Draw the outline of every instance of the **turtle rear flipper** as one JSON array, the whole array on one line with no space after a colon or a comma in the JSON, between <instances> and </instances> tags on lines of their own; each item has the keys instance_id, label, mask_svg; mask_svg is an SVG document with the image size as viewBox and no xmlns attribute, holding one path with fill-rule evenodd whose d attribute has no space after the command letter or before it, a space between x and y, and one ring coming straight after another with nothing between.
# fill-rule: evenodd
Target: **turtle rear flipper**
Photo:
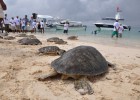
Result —
<instances>
[{"instance_id":1,"label":"turtle rear flipper","mask_svg":"<svg viewBox=\"0 0 140 100\"><path fill-rule=\"evenodd\" d=\"M43 81L48 78L54 76L58 74L56 71L53 71L53 72L43 75L39 76L38 79L39 81Z\"/></svg>"}]
</instances>

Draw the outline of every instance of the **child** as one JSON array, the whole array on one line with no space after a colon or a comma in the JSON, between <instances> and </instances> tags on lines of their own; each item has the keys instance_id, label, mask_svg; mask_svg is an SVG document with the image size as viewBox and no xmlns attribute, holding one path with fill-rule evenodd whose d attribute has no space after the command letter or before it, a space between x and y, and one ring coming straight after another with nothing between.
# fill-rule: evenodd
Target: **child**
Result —
<instances>
[{"instance_id":1,"label":"child","mask_svg":"<svg viewBox=\"0 0 140 100\"><path fill-rule=\"evenodd\" d=\"M25 20L22 20L21 22L21 26L22 32L25 32Z\"/></svg>"},{"instance_id":2,"label":"child","mask_svg":"<svg viewBox=\"0 0 140 100\"><path fill-rule=\"evenodd\" d=\"M33 28L33 30L36 34L36 20L34 20L32 24Z\"/></svg>"},{"instance_id":3,"label":"child","mask_svg":"<svg viewBox=\"0 0 140 100\"><path fill-rule=\"evenodd\" d=\"M122 34L124 30L124 29L122 25L121 23L118 31L120 39L121 37L122 39Z\"/></svg>"}]
</instances>

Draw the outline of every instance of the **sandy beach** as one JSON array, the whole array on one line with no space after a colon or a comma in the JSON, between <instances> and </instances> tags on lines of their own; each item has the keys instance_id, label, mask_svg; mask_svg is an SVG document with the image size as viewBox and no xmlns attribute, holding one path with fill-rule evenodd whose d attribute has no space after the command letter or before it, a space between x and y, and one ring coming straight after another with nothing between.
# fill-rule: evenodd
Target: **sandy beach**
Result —
<instances>
[{"instance_id":1,"label":"sandy beach","mask_svg":"<svg viewBox=\"0 0 140 100\"><path fill-rule=\"evenodd\" d=\"M0 100L140 100L140 48L123 47L107 45L99 44L88 42L84 42L77 40L68 40L66 35L55 35L61 38L68 42L68 44L62 45L47 42L47 39L52 36L46 36L35 34L35 35L42 43L42 45L21 45L16 41L23 37L17 37L13 40L0 39ZM59 56L38 55L38 49L45 46L57 46L62 49L66 50L66 51L80 45L92 46L99 50L102 55L106 58L106 60L112 63L117 67L113 68L109 68L109 72L105 76L101 77L96 77L91 81L91 85L94 91L93 95L80 95L74 88L74 79L63 80L59 77L50 78L47 80L42 82L37 80L36 77L43 74L48 73L51 69L50 63L55 59L59 57ZM17 34L9 33L13 36L16 36ZM32 33L27 33L30 34Z\"/></svg>"}]
</instances>

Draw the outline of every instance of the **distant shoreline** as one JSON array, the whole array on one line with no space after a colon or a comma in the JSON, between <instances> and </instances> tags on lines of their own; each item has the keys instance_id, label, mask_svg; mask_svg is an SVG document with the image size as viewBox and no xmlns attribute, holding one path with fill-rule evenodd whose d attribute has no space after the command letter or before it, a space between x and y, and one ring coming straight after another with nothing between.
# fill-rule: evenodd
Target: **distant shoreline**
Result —
<instances>
[{"instance_id":1,"label":"distant shoreline","mask_svg":"<svg viewBox=\"0 0 140 100\"><path fill-rule=\"evenodd\" d=\"M104 45L111 46L116 47L114 46L120 47L131 48L135 48L140 49L140 43L139 41L135 41L122 38L118 38L118 40L115 36L114 38L108 37L104 38L106 37L100 37L97 35L96 37L94 34L88 35L81 35L73 34L69 33L68 35L61 33L57 33L45 32L44 34L38 33L36 34L39 35L43 35L43 36L47 38L45 39L52 37L58 37L62 38L61 37L65 39L66 41L68 36L72 36L73 35L78 36L79 41L78 39L78 41L82 42L93 43Z\"/></svg>"}]
</instances>

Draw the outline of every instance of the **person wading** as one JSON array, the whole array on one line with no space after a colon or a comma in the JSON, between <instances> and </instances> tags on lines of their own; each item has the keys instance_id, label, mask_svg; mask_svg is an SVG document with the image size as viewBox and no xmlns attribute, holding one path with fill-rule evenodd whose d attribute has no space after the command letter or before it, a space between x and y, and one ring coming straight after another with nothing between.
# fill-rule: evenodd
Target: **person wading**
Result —
<instances>
[{"instance_id":1,"label":"person wading","mask_svg":"<svg viewBox=\"0 0 140 100\"><path fill-rule=\"evenodd\" d=\"M114 21L114 27L113 32L111 38L112 36L112 39L115 34L118 39L118 32L120 25L118 21L118 20L117 18L115 23Z\"/></svg>"}]
</instances>

